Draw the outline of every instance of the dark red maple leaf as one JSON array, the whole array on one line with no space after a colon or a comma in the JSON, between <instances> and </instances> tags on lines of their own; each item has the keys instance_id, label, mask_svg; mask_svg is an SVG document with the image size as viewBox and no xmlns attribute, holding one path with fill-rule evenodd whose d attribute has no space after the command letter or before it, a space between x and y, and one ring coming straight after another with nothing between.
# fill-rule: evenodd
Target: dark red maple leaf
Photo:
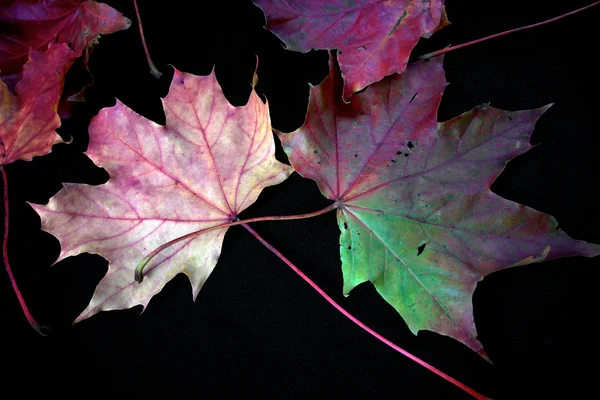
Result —
<instances>
[{"instance_id":1,"label":"dark red maple leaf","mask_svg":"<svg viewBox=\"0 0 600 400\"><path fill-rule=\"evenodd\" d=\"M20 78L22 66L26 63L30 49L39 50L45 50L50 43L65 43L79 56L84 55L84 65L87 60L86 50L95 44L101 34L109 34L129 27L132 22L119 12L108 5L90 0L48 0L44 1L28 0L9 0L0 3L0 24L3 28L0 32L0 73L3 79L12 90Z\"/></svg>"}]
</instances>

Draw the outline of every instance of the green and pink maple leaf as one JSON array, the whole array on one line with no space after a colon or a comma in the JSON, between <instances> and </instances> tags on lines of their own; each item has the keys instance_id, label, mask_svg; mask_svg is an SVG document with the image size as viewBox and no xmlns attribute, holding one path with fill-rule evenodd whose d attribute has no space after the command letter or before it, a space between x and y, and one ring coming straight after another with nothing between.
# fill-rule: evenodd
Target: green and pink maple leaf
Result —
<instances>
[{"instance_id":1,"label":"green and pink maple leaf","mask_svg":"<svg viewBox=\"0 0 600 400\"><path fill-rule=\"evenodd\" d=\"M444 0L363 0L347 1L325 0L252 0L266 13L267 27L283 40L287 47L295 51L306 52L312 49L337 49L339 63L344 81L343 98L347 99L354 93L383 78L394 73L401 73L405 70L410 54L420 37L427 37L448 24L444 7Z\"/></svg>"},{"instance_id":2,"label":"green and pink maple leaf","mask_svg":"<svg viewBox=\"0 0 600 400\"><path fill-rule=\"evenodd\" d=\"M100 311L129 308L139 304L145 307L153 296L178 273L185 273L191 281L194 299L216 265L227 228L217 229L177 242L158 254L146 269L144 282L138 283L134 280L134 270L143 257L164 243L195 231L232 222L242 210L253 204L264 187L280 183L292 173L291 167L276 161L268 108L253 90L246 106L234 107L227 102L214 75L197 76L176 71L168 94L163 100L166 117L166 127L145 119L118 101L114 107L102 109L90 124L90 142L87 154L94 162L108 171L110 178L106 184L96 186L68 184L44 206L32 205L41 216L43 229L60 239L62 249L59 259L85 252L101 255L109 261L109 270L98 286L90 303L76 321L85 319Z\"/></svg>"},{"instance_id":3,"label":"green and pink maple leaf","mask_svg":"<svg viewBox=\"0 0 600 400\"><path fill-rule=\"evenodd\" d=\"M404 74L391 76L369 87L366 91L351 98L349 104L342 101L342 80L332 60L329 76L319 86L311 88L306 123L294 133L278 133L291 164L302 176L315 180L324 196L338 204L337 218L341 232L340 247L345 295L362 282L372 281L380 295L399 312L413 333L426 329L454 337L485 357L483 348L477 337L472 308L472 296L478 281L492 272L511 267L566 256L595 256L600 254L600 246L572 239L559 229L551 216L502 198L490 191L490 186L510 160L530 149L529 139L537 120L548 107L526 111L509 112L483 105L446 122L437 122L437 110L446 84L441 58L410 65Z\"/></svg>"}]
</instances>

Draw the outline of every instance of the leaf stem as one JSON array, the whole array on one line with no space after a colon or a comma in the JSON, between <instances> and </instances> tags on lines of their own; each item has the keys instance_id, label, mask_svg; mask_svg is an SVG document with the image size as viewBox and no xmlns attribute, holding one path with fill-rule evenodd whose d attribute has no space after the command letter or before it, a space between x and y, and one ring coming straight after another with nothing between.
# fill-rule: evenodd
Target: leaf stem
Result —
<instances>
[{"instance_id":1,"label":"leaf stem","mask_svg":"<svg viewBox=\"0 0 600 400\"><path fill-rule=\"evenodd\" d=\"M542 22L509 30L507 31L491 35L486 37L471 41L458 45L447 47L443 49L422 55L417 58L420 60L424 60L459 49L475 44L520 31L538 27L550 23L580 12L595 6L600 5L600 0L591 4L567 13Z\"/></svg>"},{"instance_id":2,"label":"leaf stem","mask_svg":"<svg viewBox=\"0 0 600 400\"><path fill-rule=\"evenodd\" d=\"M198 230L172 240L160 246L144 257L136 267L134 274L135 280L140 284L143 280L143 271L145 267L154 257L165 249L179 242L190 238L213 230L227 228L233 226L249 223L271 221L279 221L305 219L318 216L324 214L337 208L338 207L337 203L334 203L325 208L314 212L302 214L285 216L271 216L251 218L250 219L234 221Z\"/></svg>"},{"instance_id":3,"label":"leaf stem","mask_svg":"<svg viewBox=\"0 0 600 400\"><path fill-rule=\"evenodd\" d=\"M4 265L15 293L25 316L31 327L39 333L43 335L42 328L45 328L37 322L31 313L17 284L9 263L8 254L8 244L9 222L9 209L8 186L7 175L4 167L0 166L2 176L3 184L4 212L4 228L2 252Z\"/></svg>"},{"instance_id":4,"label":"leaf stem","mask_svg":"<svg viewBox=\"0 0 600 400\"><path fill-rule=\"evenodd\" d=\"M135 10L141 39L147 60L150 70L150 72L155 78L160 79L163 74L157 69L152 60L147 46L143 30L139 9L137 4L137 0L133 0Z\"/></svg>"},{"instance_id":5,"label":"leaf stem","mask_svg":"<svg viewBox=\"0 0 600 400\"><path fill-rule=\"evenodd\" d=\"M271 245L253 229L245 223L241 225L250 232L253 236L278 257L314 289L328 302L336 309L345 316L361 328L388 346L412 360L449 382L476 398L482 400L489 400L489 398L481 394L429 364L393 343L367 326L343 308L328 295L313 281L301 271L280 252Z\"/></svg>"}]
</instances>

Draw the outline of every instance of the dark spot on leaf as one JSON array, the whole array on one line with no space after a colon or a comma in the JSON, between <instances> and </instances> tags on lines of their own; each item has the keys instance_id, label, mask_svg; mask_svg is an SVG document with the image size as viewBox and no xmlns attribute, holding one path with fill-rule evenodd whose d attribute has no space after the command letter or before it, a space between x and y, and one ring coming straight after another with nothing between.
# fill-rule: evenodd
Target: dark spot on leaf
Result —
<instances>
[{"instance_id":1,"label":"dark spot on leaf","mask_svg":"<svg viewBox=\"0 0 600 400\"><path fill-rule=\"evenodd\" d=\"M321 164L319 161L315 162L319 165Z\"/></svg>"},{"instance_id":2,"label":"dark spot on leaf","mask_svg":"<svg viewBox=\"0 0 600 400\"><path fill-rule=\"evenodd\" d=\"M410 101L409 100L409 104L411 104L417 96L418 93L415 93L412 97Z\"/></svg>"},{"instance_id":3,"label":"dark spot on leaf","mask_svg":"<svg viewBox=\"0 0 600 400\"><path fill-rule=\"evenodd\" d=\"M408 10L404 10L403 14L399 17L395 24L392 28L388 34L388 36L391 36L395 31L402 21L408 14Z\"/></svg>"},{"instance_id":4,"label":"dark spot on leaf","mask_svg":"<svg viewBox=\"0 0 600 400\"><path fill-rule=\"evenodd\" d=\"M316 150L313 151L314 155L315 154L319 152Z\"/></svg>"},{"instance_id":5,"label":"dark spot on leaf","mask_svg":"<svg viewBox=\"0 0 600 400\"><path fill-rule=\"evenodd\" d=\"M344 229L347 229L347 224L348 223L344 222Z\"/></svg>"},{"instance_id":6,"label":"dark spot on leaf","mask_svg":"<svg viewBox=\"0 0 600 400\"><path fill-rule=\"evenodd\" d=\"M413 149L415 147L413 143L410 141L407 143L407 147L410 149Z\"/></svg>"},{"instance_id":7,"label":"dark spot on leaf","mask_svg":"<svg viewBox=\"0 0 600 400\"><path fill-rule=\"evenodd\" d=\"M352 249L352 246L348 246L347 249L350 250Z\"/></svg>"},{"instance_id":8,"label":"dark spot on leaf","mask_svg":"<svg viewBox=\"0 0 600 400\"><path fill-rule=\"evenodd\" d=\"M396 161L392 159L391 162L396 163Z\"/></svg>"},{"instance_id":9,"label":"dark spot on leaf","mask_svg":"<svg viewBox=\"0 0 600 400\"><path fill-rule=\"evenodd\" d=\"M417 256L420 256L423 252L426 246L426 244L423 244L417 248L418 252Z\"/></svg>"},{"instance_id":10,"label":"dark spot on leaf","mask_svg":"<svg viewBox=\"0 0 600 400\"><path fill-rule=\"evenodd\" d=\"M509 115L507 115L508 119L512 121L513 120L511 116Z\"/></svg>"},{"instance_id":11,"label":"dark spot on leaf","mask_svg":"<svg viewBox=\"0 0 600 400\"><path fill-rule=\"evenodd\" d=\"M396 155L399 155L403 153L401 151L397 151Z\"/></svg>"},{"instance_id":12,"label":"dark spot on leaf","mask_svg":"<svg viewBox=\"0 0 600 400\"><path fill-rule=\"evenodd\" d=\"M184 80L182 78L180 82L182 84L184 84Z\"/></svg>"},{"instance_id":13,"label":"dark spot on leaf","mask_svg":"<svg viewBox=\"0 0 600 400\"><path fill-rule=\"evenodd\" d=\"M355 158L358 157L358 154L355 154L354 156Z\"/></svg>"},{"instance_id":14,"label":"dark spot on leaf","mask_svg":"<svg viewBox=\"0 0 600 400\"><path fill-rule=\"evenodd\" d=\"M407 153L402 154L406 157L407 157L411 154Z\"/></svg>"}]
</instances>

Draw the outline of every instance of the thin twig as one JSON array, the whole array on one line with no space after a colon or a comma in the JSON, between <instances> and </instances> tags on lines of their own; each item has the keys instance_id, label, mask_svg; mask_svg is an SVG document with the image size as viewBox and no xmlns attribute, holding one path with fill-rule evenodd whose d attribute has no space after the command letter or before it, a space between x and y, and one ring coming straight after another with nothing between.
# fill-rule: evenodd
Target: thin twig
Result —
<instances>
[{"instance_id":1,"label":"thin twig","mask_svg":"<svg viewBox=\"0 0 600 400\"><path fill-rule=\"evenodd\" d=\"M137 0L133 0L134 5L141 39L146 56L147 60L150 70L150 72L155 78L160 79L163 74L157 69L152 60L147 46L144 34L140 15L137 3Z\"/></svg>"},{"instance_id":2,"label":"thin twig","mask_svg":"<svg viewBox=\"0 0 600 400\"><path fill-rule=\"evenodd\" d=\"M489 400L489 398L481 394L436 368L396 345L367 326L343 308L328 295L314 282L301 271L281 253L271 245L260 235L248 225L245 223L241 225L247 229L250 233L278 257L314 289L328 302L341 313L357 325L370 334L388 346L429 370L449 382L476 398L482 400Z\"/></svg>"},{"instance_id":3,"label":"thin twig","mask_svg":"<svg viewBox=\"0 0 600 400\"><path fill-rule=\"evenodd\" d=\"M600 5L600 1L596 2L578 9L548 20L530 25L513 29L468 42L459 45L447 47L443 49L419 56L419 60L424 60L459 49L475 44L516 32L541 26L580 12L595 6Z\"/></svg>"},{"instance_id":4,"label":"thin twig","mask_svg":"<svg viewBox=\"0 0 600 400\"><path fill-rule=\"evenodd\" d=\"M19 288L17 284L9 263L8 254L9 215L9 209L8 186L6 170L0 166L2 176L3 184L4 210L4 225L3 244L2 248L3 254L3 261L12 286L24 314L31 327L39 333L43 335L42 329L45 328L37 322L31 313Z\"/></svg>"},{"instance_id":5,"label":"thin twig","mask_svg":"<svg viewBox=\"0 0 600 400\"><path fill-rule=\"evenodd\" d=\"M172 240L160 246L143 258L136 267L134 275L136 281L140 283L143 281L143 270L150 260L165 249L179 242L190 238L213 230L226 228L247 223L271 221L280 221L305 219L318 216L324 214L337 208L337 204L335 203L323 209L314 212L302 214L285 216L272 216L260 217L243 220L234 221L195 231Z\"/></svg>"}]
</instances>

